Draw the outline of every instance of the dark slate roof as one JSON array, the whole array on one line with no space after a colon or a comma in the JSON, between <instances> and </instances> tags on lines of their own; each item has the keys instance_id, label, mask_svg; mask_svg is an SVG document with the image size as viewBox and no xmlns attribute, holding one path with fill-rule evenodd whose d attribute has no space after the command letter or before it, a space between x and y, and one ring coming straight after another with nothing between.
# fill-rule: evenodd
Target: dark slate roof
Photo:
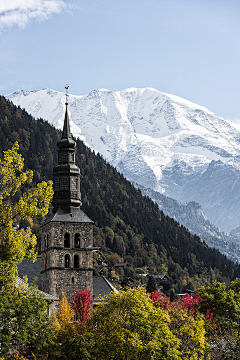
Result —
<instances>
[{"instance_id":1,"label":"dark slate roof","mask_svg":"<svg viewBox=\"0 0 240 360\"><path fill-rule=\"evenodd\" d=\"M68 111L67 107L68 103L64 104L66 105L66 109L65 114L64 124L62 136L62 139L66 138L68 139L72 139L71 133L70 131L70 127L69 120Z\"/></svg>"},{"instance_id":2,"label":"dark slate roof","mask_svg":"<svg viewBox=\"0 0 240 360\"><path fill-rule=\"evenodd\" d=\"M154 278L155 279L163 279L164 277L168 278L167 277L166 275L148 275Z\"/></svg>"},{"instance_id":3,"label":"dark slate roof","mask_svg":"<svg viewBox=\"0 0 240 360\"><path fill-rule=\"evenodd\" d=\"M33 283L33 278L36 277L38 278L36 284L40 290L41 288L41 273L40 275L41 267L41 258L39 257L34 263L31 261L27 259L23 259L22 263L18 265L18 273L20 278L23 278L23 276L27 275L29 283Z\"/></svg>"},{"instance_id":4,"label":"dark slate roof","mask_svg":"<svg viewBox=\"0 0 240 360\"><path fill-rule=\"evenodd\" d=\"M132 266L127 262L125 263L117 263L113 266L116 267L121 267Z\"/></svg>"},{"instance_id":5,"label":"dark slate roof","mask_svg":"<svg viewBox=\"0 0 240 360\"><path fill-rule=\"evenodd\" d=\"M118 292L116 288L103 276L94 276L93 279L93 293L94 305L98 303L98 299L107 295L111 292Z\"/></svg>"},{"instance_id":6,"label":"dark slate roof","mask_svg":"<svg viewBox=\"0 0 240 360\"><path fill-rule=\"evenodd\" d=\"M21 278L25 275L27 275L29 283L32 283L34 277L38 277L38 282L37 280L36 284L38 287L38 289L41 289L41 273L40 275L41 267L41 258L37 258L37 259L34 263L28 259L24 259L20 265L18 266L19 276ZM116 288L103 276L99 276L97 277L93 277L93 292L94 304L97 304L97 298L101 296L103 296L103 297L107 295L112 291L117 292Z\"/></svg>"},{"instance_id":7,"label":"dark slate roof","mask_svg":"<svg viewBox=\"0 0 240 360\"><path fill-rule=\"evenodd\" d=\"M56 213L50 215L49 217L42 226L43 226L49 223L50 222L59 222L78 223L93 223L93 221L80 209L72 213L69 213L64 210L63 210L60 208L57 209Z\"/></svg>"},{"instance_id":8,"label":"dark slate roof","mask_svg":"<svg viewBox=\"0 0 240 360\"><path fill-rule=\"evenodd\" d=\"M29 284L24 281L19 277L17 277L15 283L17 287L21 287L21 289L29 290ZM59 300L59 298L58 298L46 293L39 290L36 290L41 294L43 294L46 299L54 301L52 300Z\"/></svg>"}]
</instances>

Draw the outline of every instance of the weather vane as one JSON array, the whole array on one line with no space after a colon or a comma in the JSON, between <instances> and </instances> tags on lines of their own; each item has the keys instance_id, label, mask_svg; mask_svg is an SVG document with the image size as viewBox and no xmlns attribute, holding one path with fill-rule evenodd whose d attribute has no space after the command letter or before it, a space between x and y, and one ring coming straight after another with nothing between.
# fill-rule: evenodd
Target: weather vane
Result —
<instances>
[{"instance_id":1,"label":"weather vane","mask_svg":"<svg viewBox=\"0 0 240 360\"><path fill-rule=\"evenodd\" d=\"M66 97L66 106L68 104L67 99L69 95L68 96L68 91L69 85L66 84L65 88L66 90L66 95L65 93Z\"/></svg>"}]
</instances>

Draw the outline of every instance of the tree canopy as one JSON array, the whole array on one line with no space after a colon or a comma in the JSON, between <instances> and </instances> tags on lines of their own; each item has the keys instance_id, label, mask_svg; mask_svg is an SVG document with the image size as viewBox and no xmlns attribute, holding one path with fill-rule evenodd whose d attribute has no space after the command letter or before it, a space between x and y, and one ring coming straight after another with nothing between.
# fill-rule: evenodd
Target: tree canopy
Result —
<instances>
[{"instance_id":1,"label":"tree canopy","mask_svg":"<svg viewBox=\"0 0 240 360\"><path fill-rule=\"evenodd\" d=\"M55 328L52 321L47 314L47 310L48 302L43 294L38 291L34 285L28 285L23 281L16 286L14 284L3 287L0 292L0 356L9 356L9 351L14 348L18 347L23 352L26 347L33 347L37 350L41 350L42 351L51 344L55 333Z\"/></svg>"},{"instance_id":2,"label":"tree canopy","mask_svg":"<svg viewBox=\"0 0 240 360\"><path fill-rule=\"evenodd\" d=\"M0 249L0 272L4 275L6 280L8 278L7 273L10 277L16 274L17 266L24 257L35 260L37 255L36 250L37 240L30 227L19 229L19 222L29 216L43 215L47 214L49 205L53 194L52 181L44 181L29 189L33 176L33 171L29 170L24 171L24 159L18 152L19 146L16 141L11 149L4 152L3 158L0 162Z\"/></svg>"}]
</instances>

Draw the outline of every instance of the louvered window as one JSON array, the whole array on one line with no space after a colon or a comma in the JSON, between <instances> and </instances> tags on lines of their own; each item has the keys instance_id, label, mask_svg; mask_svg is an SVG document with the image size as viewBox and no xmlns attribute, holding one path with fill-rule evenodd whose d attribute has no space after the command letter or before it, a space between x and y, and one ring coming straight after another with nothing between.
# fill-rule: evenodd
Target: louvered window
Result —
<instances>
[{"instance_id":1,"label":"louvered window","mask_svg":"<svg viewBox=\"0 0 240 360\"><path fill-rule=\"evenodd\" d=\"M55 178L54 183L54 187L56 191L59 190L59 178Z\"/></svg>"},{"instance_id":2,"label":"louvered window","mask_svg":"<svg viewBox=\"0 0 240 360\"><path fill-rule=\"evenodd\" d=\"M68 162L68 154L69 153L65 152L63 154L63 162Z\"/></svg>"},{"instance_id":3,"label":"louvered window","mask_svg":"<svg viewBox=\"0 0 240 360\"><path fill-rule=\"evenodd\" d=\"M63 178L61 178L61 190L68 190L69 188L69 178L65 177Z\"/></svg>"}]
</instances>

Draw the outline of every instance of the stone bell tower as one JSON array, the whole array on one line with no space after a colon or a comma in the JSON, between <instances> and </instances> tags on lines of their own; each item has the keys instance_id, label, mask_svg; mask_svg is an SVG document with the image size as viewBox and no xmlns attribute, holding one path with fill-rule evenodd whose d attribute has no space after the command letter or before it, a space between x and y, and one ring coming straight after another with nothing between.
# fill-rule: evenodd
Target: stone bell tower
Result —
<instances>
[{"instance_id":1,"label":"stone bell tower","mask_svg":"<svg viewBox=\"0 0 240 360\"><path fill-rule=\"evenodd\" d=\"M68 113L68 104L66 99L66 107L63 131L61 140L57 142L58 150L58 165L54 167L53 172L54 181L53 212L42 226L41 253L41 290L61 299L62 291L66 292L69 300L77 288L85 287L90 290L93 286L93 257L92 253L93 241L93 222L81 209L80 176L80 170L75 163L75 154L76 144L71 135Z\"/></svg>"}]
</instances>

